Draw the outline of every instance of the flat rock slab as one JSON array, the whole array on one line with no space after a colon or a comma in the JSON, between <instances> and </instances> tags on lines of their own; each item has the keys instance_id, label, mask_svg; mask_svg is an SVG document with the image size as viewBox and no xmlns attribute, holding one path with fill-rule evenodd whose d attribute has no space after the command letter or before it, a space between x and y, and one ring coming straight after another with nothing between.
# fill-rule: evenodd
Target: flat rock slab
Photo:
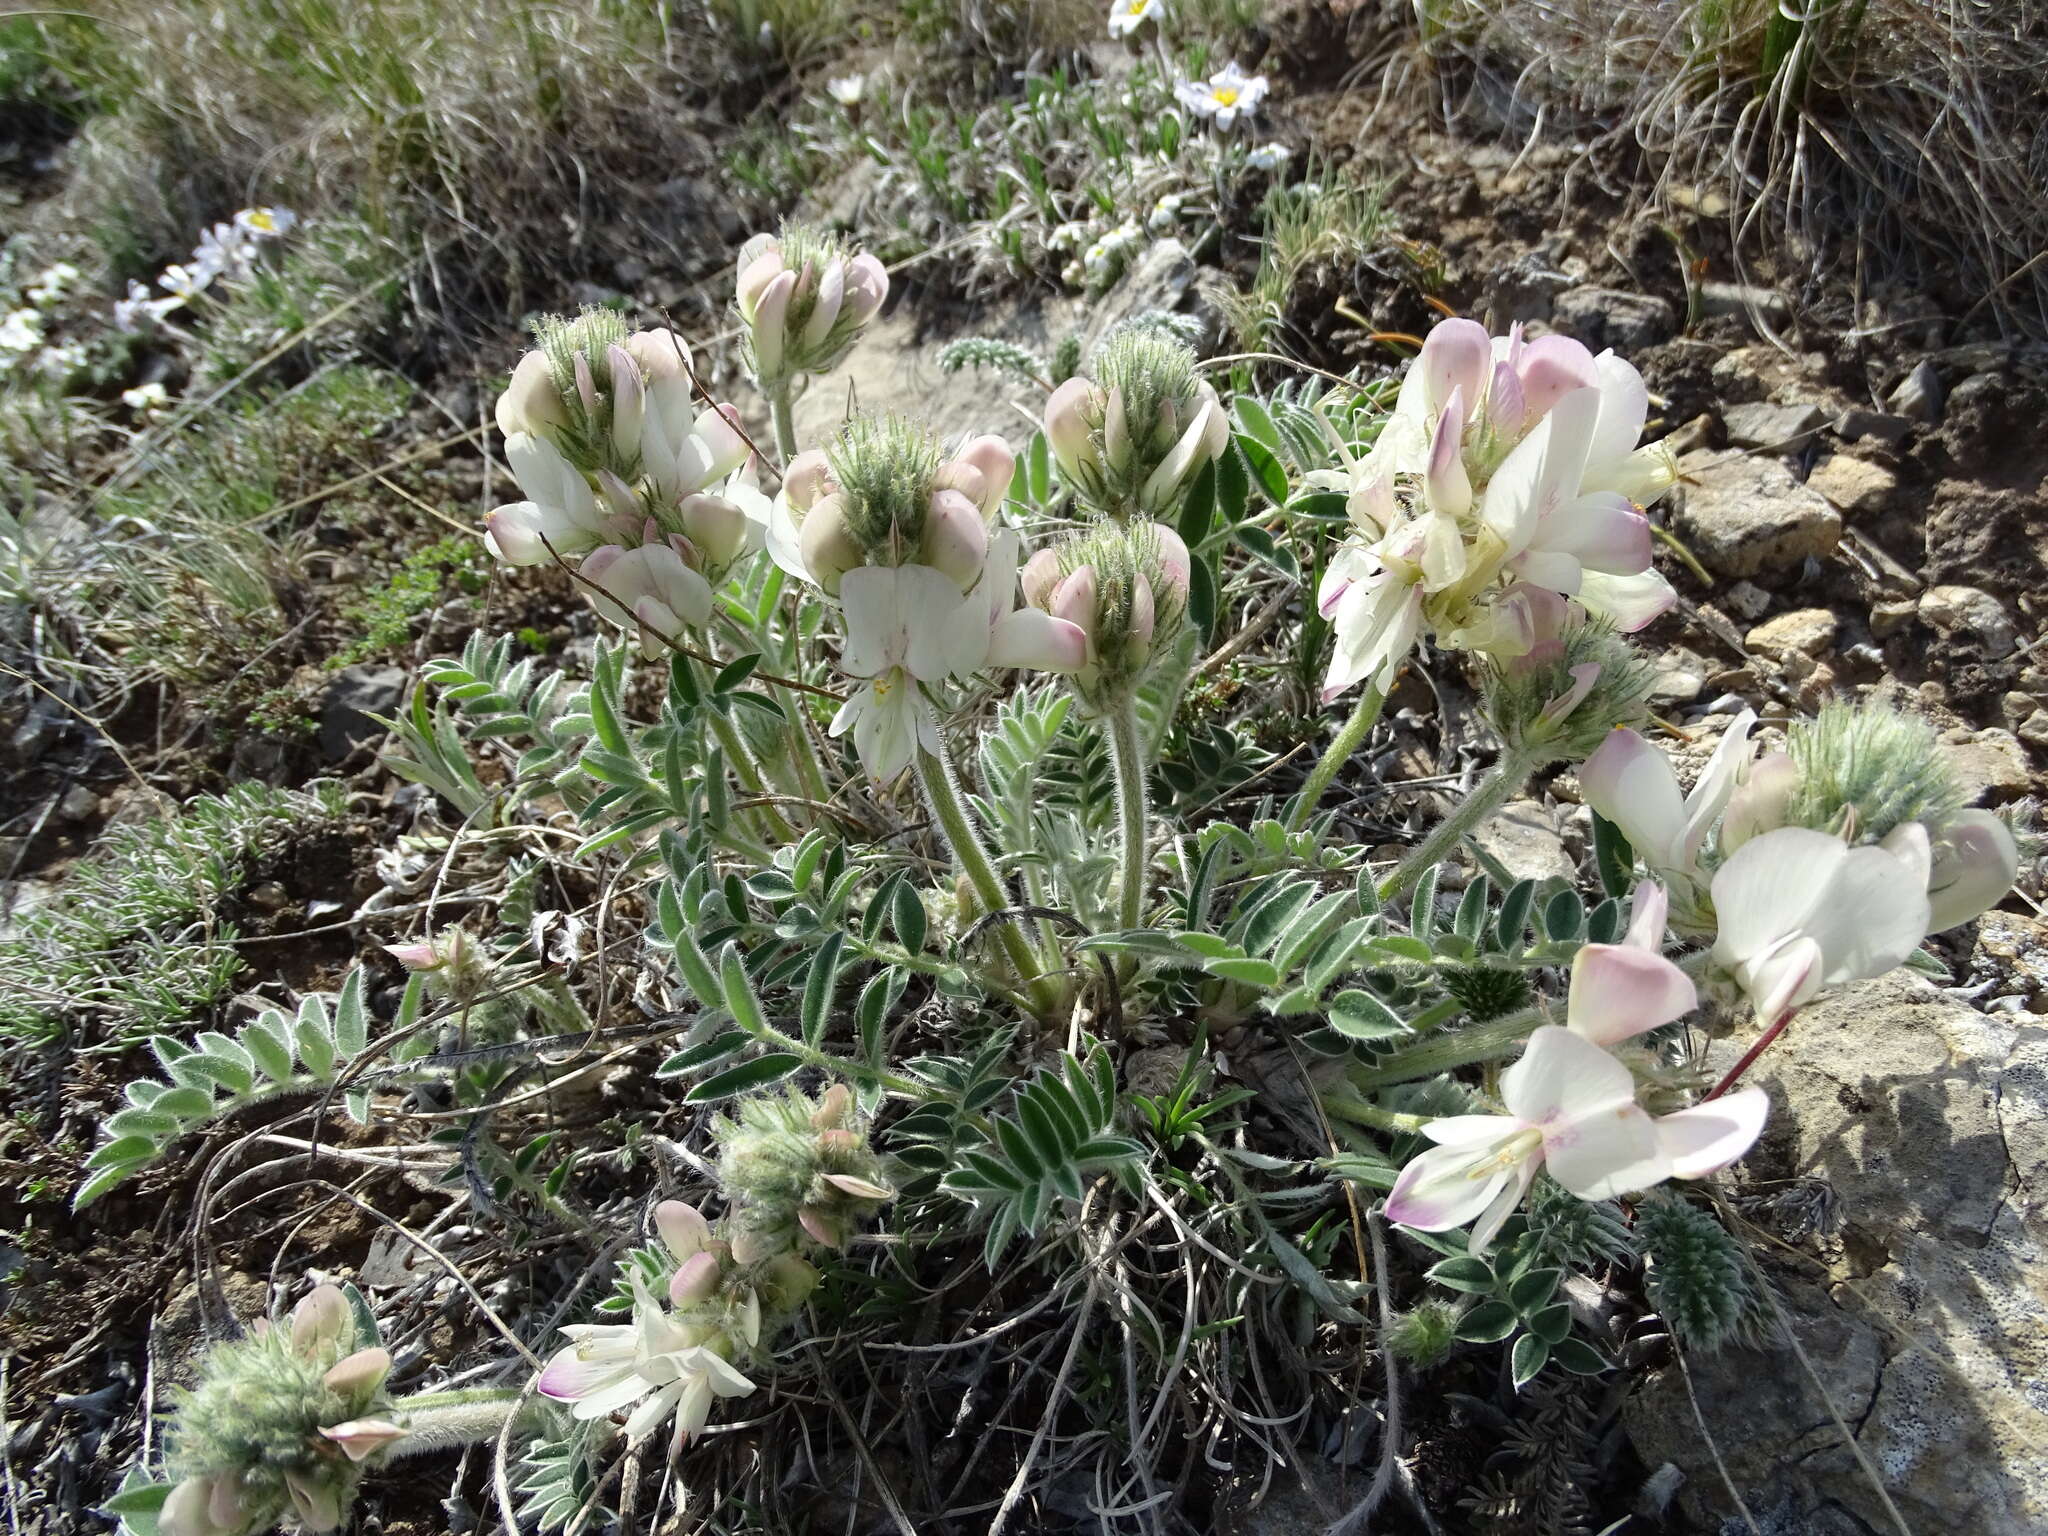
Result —
<instances>
[{"instance_id":1,"label":"flat rock slab","mask_svg":"<svg viewBox=\"0 0 2048 1536\"><path fill-rule=\"evenodd\" d=\"M1831 555L1841 539L1842 516L1829 502L1797 480L1783 463L1769 457L1732 457L1721 451L1696 451L1680 458L1681 483L1674 523L1678 532L1699 559L1718 575L1733 578L1790 576L1807 557Z\"/></svg>"}]
</instances>

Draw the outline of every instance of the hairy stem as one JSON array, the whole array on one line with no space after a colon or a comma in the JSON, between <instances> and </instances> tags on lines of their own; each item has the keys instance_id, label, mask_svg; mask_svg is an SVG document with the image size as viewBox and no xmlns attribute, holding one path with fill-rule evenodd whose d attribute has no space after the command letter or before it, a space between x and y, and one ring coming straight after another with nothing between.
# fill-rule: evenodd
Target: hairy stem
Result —
<instances>
[{"instance_id":1,"label":"hairy stem","mask_svg":"<svg viewBox=\"0 0 2048 1536\"><path fill-rule=\"evenodd\" d=\"M1148 817L1145 756L1140 739L1135 698L1125 697L1108 713L1107 730L1116 783L1121 855L1118 916L1119 926L1126 931L1142 925L1147 859L1147 829Z\"/></svg>"},{"instance_id":2,"label":"hairy stem","mask_svg":"<svg viewBox=\"0 0 2048 1536\"><path fill-rule=\"evenodd\" d=\"M1720 1098L1741 1079L1755 1062L1789 1025L1796 1013L1797 1009L1787 1009L1777 1019L1744 1053L1734 1066L1701 1101L1706 1102Z\"/></svg>"},{"instance_id":3,"label":"hairy stem","mask_svg":"<svg viewBox=\"0 0 2048 1536\"><path fill-rule=\"evenodd\" d=\"M790 383L785 378L775 386L763 389L770 406L777 452L785 470L797 452Z\"/></svg>"},{"instance_id":4,"label":"hairy stem","mask_svg":"<svg viewBox=\"0 0 2048 1536\"><path fill-rule=\"evenodd\" d=\"M1286 829L1296 833L1305 827L1321 798L1342 766L1360 746L1379 719L1385 703L1385 695L1377 686L1367 685L1351 715L1306 780L1287 816Z\"/></svg>"},{"instance_id":5,"label":"hairy stem","mask_svg":"<svg viewBox=\"0 0 2048 1536\"><path fill-rule=\"evenodd\" d=\"M391 1442L382 1454L392 1458L429 1453L495 1438L511 1423L531 1422L544 1412L544 1404L521 1389L480 1388L425 1392L395 1400L391 1418L406 1431L405 1438Z\"/></svg>"},{"instance_id":6,"label":"hairy stem","mask_svg":"<svg viewBox=\"0 0 2048 1536\"><path fill-rule=\"evenodd\" d=\"M1488 775L1379 886L1378 894L1382 903L1393 899L1447 857L1466 835L1492 815L1521 788L1546 759L1543 753L1508 749Z\"/></svg>"},{"instance_id":7,"label":"hairy stem","mask_svg":"<svg viewBox=\"0 0 2048 1536\"><path fill-rule=\"evenodd\" d=\"M966 875L986 913L1006 910L1013 905L1010 894L990 858L957 783L951 761L919 748L916 755L918 777L929 805L962 872ZM997 928L1005 953L1022 980L1040 1017L1051 1018L1058 1009L1058 993L1051 981L1040 973L1029 945L1016 923L1001 921Z\"/></svg>"},{"instance_id":8,"label":"hairy stem","mask_svg":"<svg viewBox=\"0 0 2048 1536\"><path fill-rule=\"evenodd\" d=\"M758 797L768 793L768 787L759 767L729 717L708 703L701 711L747 796ZM780 842L794 842L795 834L789 824L772 804L757 806L763 825L771 838Z\"/></svg>"}]
</instances>

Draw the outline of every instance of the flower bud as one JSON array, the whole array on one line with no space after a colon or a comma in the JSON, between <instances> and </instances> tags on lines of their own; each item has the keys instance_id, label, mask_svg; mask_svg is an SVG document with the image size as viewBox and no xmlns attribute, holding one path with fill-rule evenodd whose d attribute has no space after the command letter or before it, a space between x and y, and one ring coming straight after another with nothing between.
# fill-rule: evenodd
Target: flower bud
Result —
<instances>
[{"instance_id":1,"label":"flower bud","mask_svg":"<svg viewBox=\"0 0 2048 1536\"><path fill-rule=\"evenodd\" d=\"M970 466L979 472L984 488L977 501L985 517L994 518L1008 494L1015 473L1015 455L1001 436L986 434L969 439L955 455L952 464Z\"/></svg>"},{"instance_id":2,"label":"flower bud","mask_svg":"<svg viewBox=\"0 0 2048 1536\"><path fill-rule=\"evenodd\" d=\"M1051 595L1061 579L1059 555L1053 549L1047 548L1035 552L1024 565L1020 574L1020 582L1025 604L1051 612Z\"/></svg>"},{"instance_id":3,"label":"flower bud","mask_svg":"<svg viewBox=\"0 0 2048 1536\"><path fill-rule=\"evenodd\" d=\"M340 1446L350 1461L360 1462L392 1443L405 1437L407 1431L385 1419L357 1419L320 1429L322 1436Z\"/></svg>"},{"instance_id":4,"label":"flower bud","mask_svg":"<svg viewBox=\"0 0 2048 1536\"><path fill-rule=\"evenodd\" d=\"M1597 388L1601 380L1591 352L1581 343L1560 335L1548 335L1524 346L1517 366L1526 420L1541 419L1564 395L1581 388Z\"/></svg>"},{"instance_id":5,"label":"flower bud","mask_svg":"<svg viewBox=\"0 0 2048 1536\"><path fill-rule=\"evenodd\" d=\"M586 557L580 570L584 580L594 589L593 606L610 621L639 631L643 654L654 656L686 627L701 627L710 620L712 599L709 583L691 564L692 551L685 541L678 538L628 549L616 545L606 546Z\"/></svg>"},{"instance_id":6,"label":"flower bud","mask_svg":"<svg viewBox=\"0 0 2048 1536\"><path fill-rule=\"evenodd\" d=\"M810 508L800 524L799 535L803 563L813 579L829 595L837 595L841 576L867 562L865 552L851 530L844 512L842 497L829 494Z\"/></svg>"},{"instance_id":7,"label":"flower bud","mask_svg":"<svg viewBox=\"0 0 2048 1536\"><path fill-rule=\"evenodd\" d=\"M725 497L700 493L683 498L678 510L682 533L696 550L707 576L721 577L748 545L752 534L753 523L738 504Z\"/></svg>"},{"instance_id":8,"label":"flower bud","mask_svg":"<svg viewBox=\"0 0 2048 1536\"><path fill-rule=\"evenodd\" d=\"M727 1225L736 1262L750 1266L785 1255L805 1238L828 1247L843 1247L855 1225L895 1193L880 1176L880 1166L854 1114L850 1096L829 1095L815 1101L793 1090L784 1095L743 1101L734 1117L718 1121L719 1175L733 1206Z\"/></svg>"},{"instance_id":9,"label":"flower bud","mask_svg":"<svg viewBox=\"0 0 2048 1536\"><path fill-rule=\"evenodd\" d=\"M1048 400L1043 425L1049 446L1065 480L1080 489L1100 474L1099 456L1092 440L1095 421L1101 416L1105 404L1097 387L1088 380L1079 377L1067 379L1054 390Z\"/></svg>"},{"instance_id":10,"label":"flower bud","mask_svg":"<svg viewBox=\"0 0 2048 1536\"><path fill-rule=\"evenodd\" d=\"M741 250L736 283L736 308L746 328L756 379L771 394L797 373L825 373L841 359L881 306L889 287L885 271L872 255L850 253L841 241L803 225L786 223L779 237L756 235Z\"/></svg>"},{"instance_id":11,"label":"flower bud","mask_svg":"<svg viewBox=\"0 0 2048 1536\"><path fill-rule=\"evenodd\" d=\"M391 1370L392 1358L386 1350L376 1347L359 1350L345 1357L327 1370L321 1379L327 1387L345 1397L365 1397L381 1383Z\"/></svg>"},{"instance_id":12,"label":"flower bud","mask_svg":"<svg viewBox=\"0 0 2048 1536\"><path fill-rule=\"evenodd\" d=\"M354 1333L349 1305L343 1291L334 1284L323 1284L303 1298L294 1308L291 1319L290 1342L294 1352L308 1359L319 1358L322 1354L335 1353Z\"/></svg>"},{"instance_id":13,"label":"flower bud","mask_svg":"<svg viewBox=\"0 0 2048 1536\"><path fill-rule=\"evenodd\" d=\"M1151 329L1126 327L1110 337L1095 366L1097 383L1074 378L1062 384L1048 400L1044 431L1066 481L1082 501L1119 519L1166 513L1178 506L1201 467L1221 454L1229 442L1229 424L1212 387L1198 377L1191 349Z\"/></svg>"},{"instance_id":14,"label":"flower bud","mask_svg":"<svg viewBox=\"0 0 2048 1536\"><path fill-rule=\"evenodd\" d=\"M569 415L546 356L541 351L529 351L522 356L506 389L497 400L494 413L498 429L506 438L521 432L541 437L569 425Z\"/></svg>"},{"instance_id":15,"label":"flower bud","mask_svg":"<svg viewBox=\"0 0 2048 1536\"><path fill-rule=\"evenodd\" d=\"M1523 660L1490 662L1483 689L1483 704L1489 722L1509 747L1547 763L1585 760L1598 750L1615 727L1631 727L1647 718L1647 701L1655 680L1653 671L1628 642L1604 622L1580 619L1540 645L1532 644Z\"/></svg>"},{"instance_id":16,"label":"flower bud","mask_svg":"<svg viewBox=\"0 0 2048 1536\"><path fill-rule=\"evenodd\" d=\"M836 491L837 486L831 475L829 462L824 450L810 449L797 454L790 462L784 477L783 493L790 506L800 511L807 511L821 497Z\"/></svg>"},{"instance_id":17,"label":"flower bud","mask_svg":"<svg viewBox=\"0 0 2048 1536\"><path fill-rule=\"evenodd\" d=\"M1800 786L1799 769L1787 753L1780 751L1767 754L1748 767L1747 773L1729 797L1718 830L1718 850L1725 859L1753 837L1786 825L1791 803Z\"/></svg>"},{"instance_id":18,"label":"flower bud","mask_svg":"<svg viewBox=\"0 0 2048 1536\"><path fill-rule=\"evenodd\" d=\"M821 1131L837 1129L844 1126L852 1107L852 1092L846 1084L840 1083L831 1086L820 1098L810 1120L811 1126Z\"/></svg>"},{"instance_id":19,"label":"flower bud","mask_svg":"<svg viewBox=\"0 0 2048 1536\"><path fill-rule=\"evenodd\" d=\"M1413 366L1422 374L1424 400L1430 412L1457 415L1461 421L1466 405L1479 400L1493 370L1492 342L1484 326L1470 319L1444 318L1430 330Z\"/></svg>"},{"instance_id":20,"label":"flower bud","mask_svg":"<svg viewBox=\"0 0 2048 1536\"><path fill-rule=\"evenodd\" d=\"M682 1262L671 1278L669 1292L672 1304L682 1307L700 1304L716 1293L721 1283L723 1267L718 1256L710 1251L700 1251Z\"/></svg>"},{"instance_id":21,"label":"flower bud","mask_svg":"<svg viewBox=\"0 0 2048 1536\"><path fill-rule=\"evenodd\" d=\"M981 511L973 499L959 490L937 490L931 497L919 553L920 561L944 573L965 592L971 590L980 576L988 549L989 533Z\"/></svg>"}]
</instances>

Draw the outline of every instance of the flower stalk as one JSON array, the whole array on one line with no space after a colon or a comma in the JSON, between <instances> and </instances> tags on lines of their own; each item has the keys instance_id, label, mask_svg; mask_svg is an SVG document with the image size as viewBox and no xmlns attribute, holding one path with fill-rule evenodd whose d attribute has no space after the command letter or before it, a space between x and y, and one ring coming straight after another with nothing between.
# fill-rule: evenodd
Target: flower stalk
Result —
<instances>
[{"instance_id":1,"label":"flower stalk","mask_svg":"<svg viewBox=\"0 0 2048 1536\"><path fill-rule=\"evenodd\" d=\"M1302 831L1339 770L1364 742L1383 711L1386 695L1378 686L1367 685L1353 711L1305 782L1288 814L1286 825L1290 832Z\"/></svg>"},{"instance_id":2,"label":"flower stalk","mask_svg":"<svg viewBox=\"0 0 2048 1536\"><path fill-rule=\"evenodd\" d=\"M1378 895L1382 902L1393 900L1449 855L1464 837L1499 810L1553 754L1542 750L1509 748L1503 754L1490 773L1379 886Z\"/></svg>"},{"instance_id":3,"label":"flower stalk","mask_svg":"<svg viewBox=\"0 0 2048 1536\"><path fill-rule=\"evenodd\" d=\"M1107 732L1115 774L1120 833L1120 870L1118 921L1122 929L1131 930L1142 926L1147 862L1148 813L1145 759L1134 698L1126 696L1107 716Z\"/></svg>"},{"instance_id":4,"label":"flower stalk","mask_svg":"<svg viewBox=\"0 0 2048 1536\"><path fill-rule=\"evenodd\" d=\"M920 747L915 756L918 778L931 811L985 912L996 913L1012 906L1011 897L990 858L961 793L950 760ZM1060 1002L1054 985L1041 971L1026 939L1015 924L1005 920L997 925L1001 943L1041 1018L1051 1018Z\"/></svg>"}]
</instances>

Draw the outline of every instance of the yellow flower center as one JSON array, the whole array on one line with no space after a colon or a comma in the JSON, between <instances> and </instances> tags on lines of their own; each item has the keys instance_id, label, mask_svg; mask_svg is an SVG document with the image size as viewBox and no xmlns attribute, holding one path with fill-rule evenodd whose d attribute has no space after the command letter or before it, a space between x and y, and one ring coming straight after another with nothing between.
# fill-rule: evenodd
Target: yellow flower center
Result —
<instances>
[{"instance_id":1,"label":"yellow flower center","mask_svg":"<svg viewBox=\"0 0 2048 1536\"><path fill-rule=\"evenodd\" d=\"M1224 87L1213 91L1214 99L1218 105L1225 107L1233 106L1239 97L1239 91L1233 87Z\"/></svg>"},{"instance_id":2,"label":"yellow flower center","mask_svg":"<svg viewBox=\"0 0 2048 1536\"><path fill-rule=\"evenodd\" d=\"M1499 1144L1493 1156L1474 1165L1467 1173L1469 1180L1489 1177L1499 1171L1515 1168L1542 1146L1543 1138L1540 1130L1530 1127L1514 1133Z\"/></svg>"}]
</instances>

